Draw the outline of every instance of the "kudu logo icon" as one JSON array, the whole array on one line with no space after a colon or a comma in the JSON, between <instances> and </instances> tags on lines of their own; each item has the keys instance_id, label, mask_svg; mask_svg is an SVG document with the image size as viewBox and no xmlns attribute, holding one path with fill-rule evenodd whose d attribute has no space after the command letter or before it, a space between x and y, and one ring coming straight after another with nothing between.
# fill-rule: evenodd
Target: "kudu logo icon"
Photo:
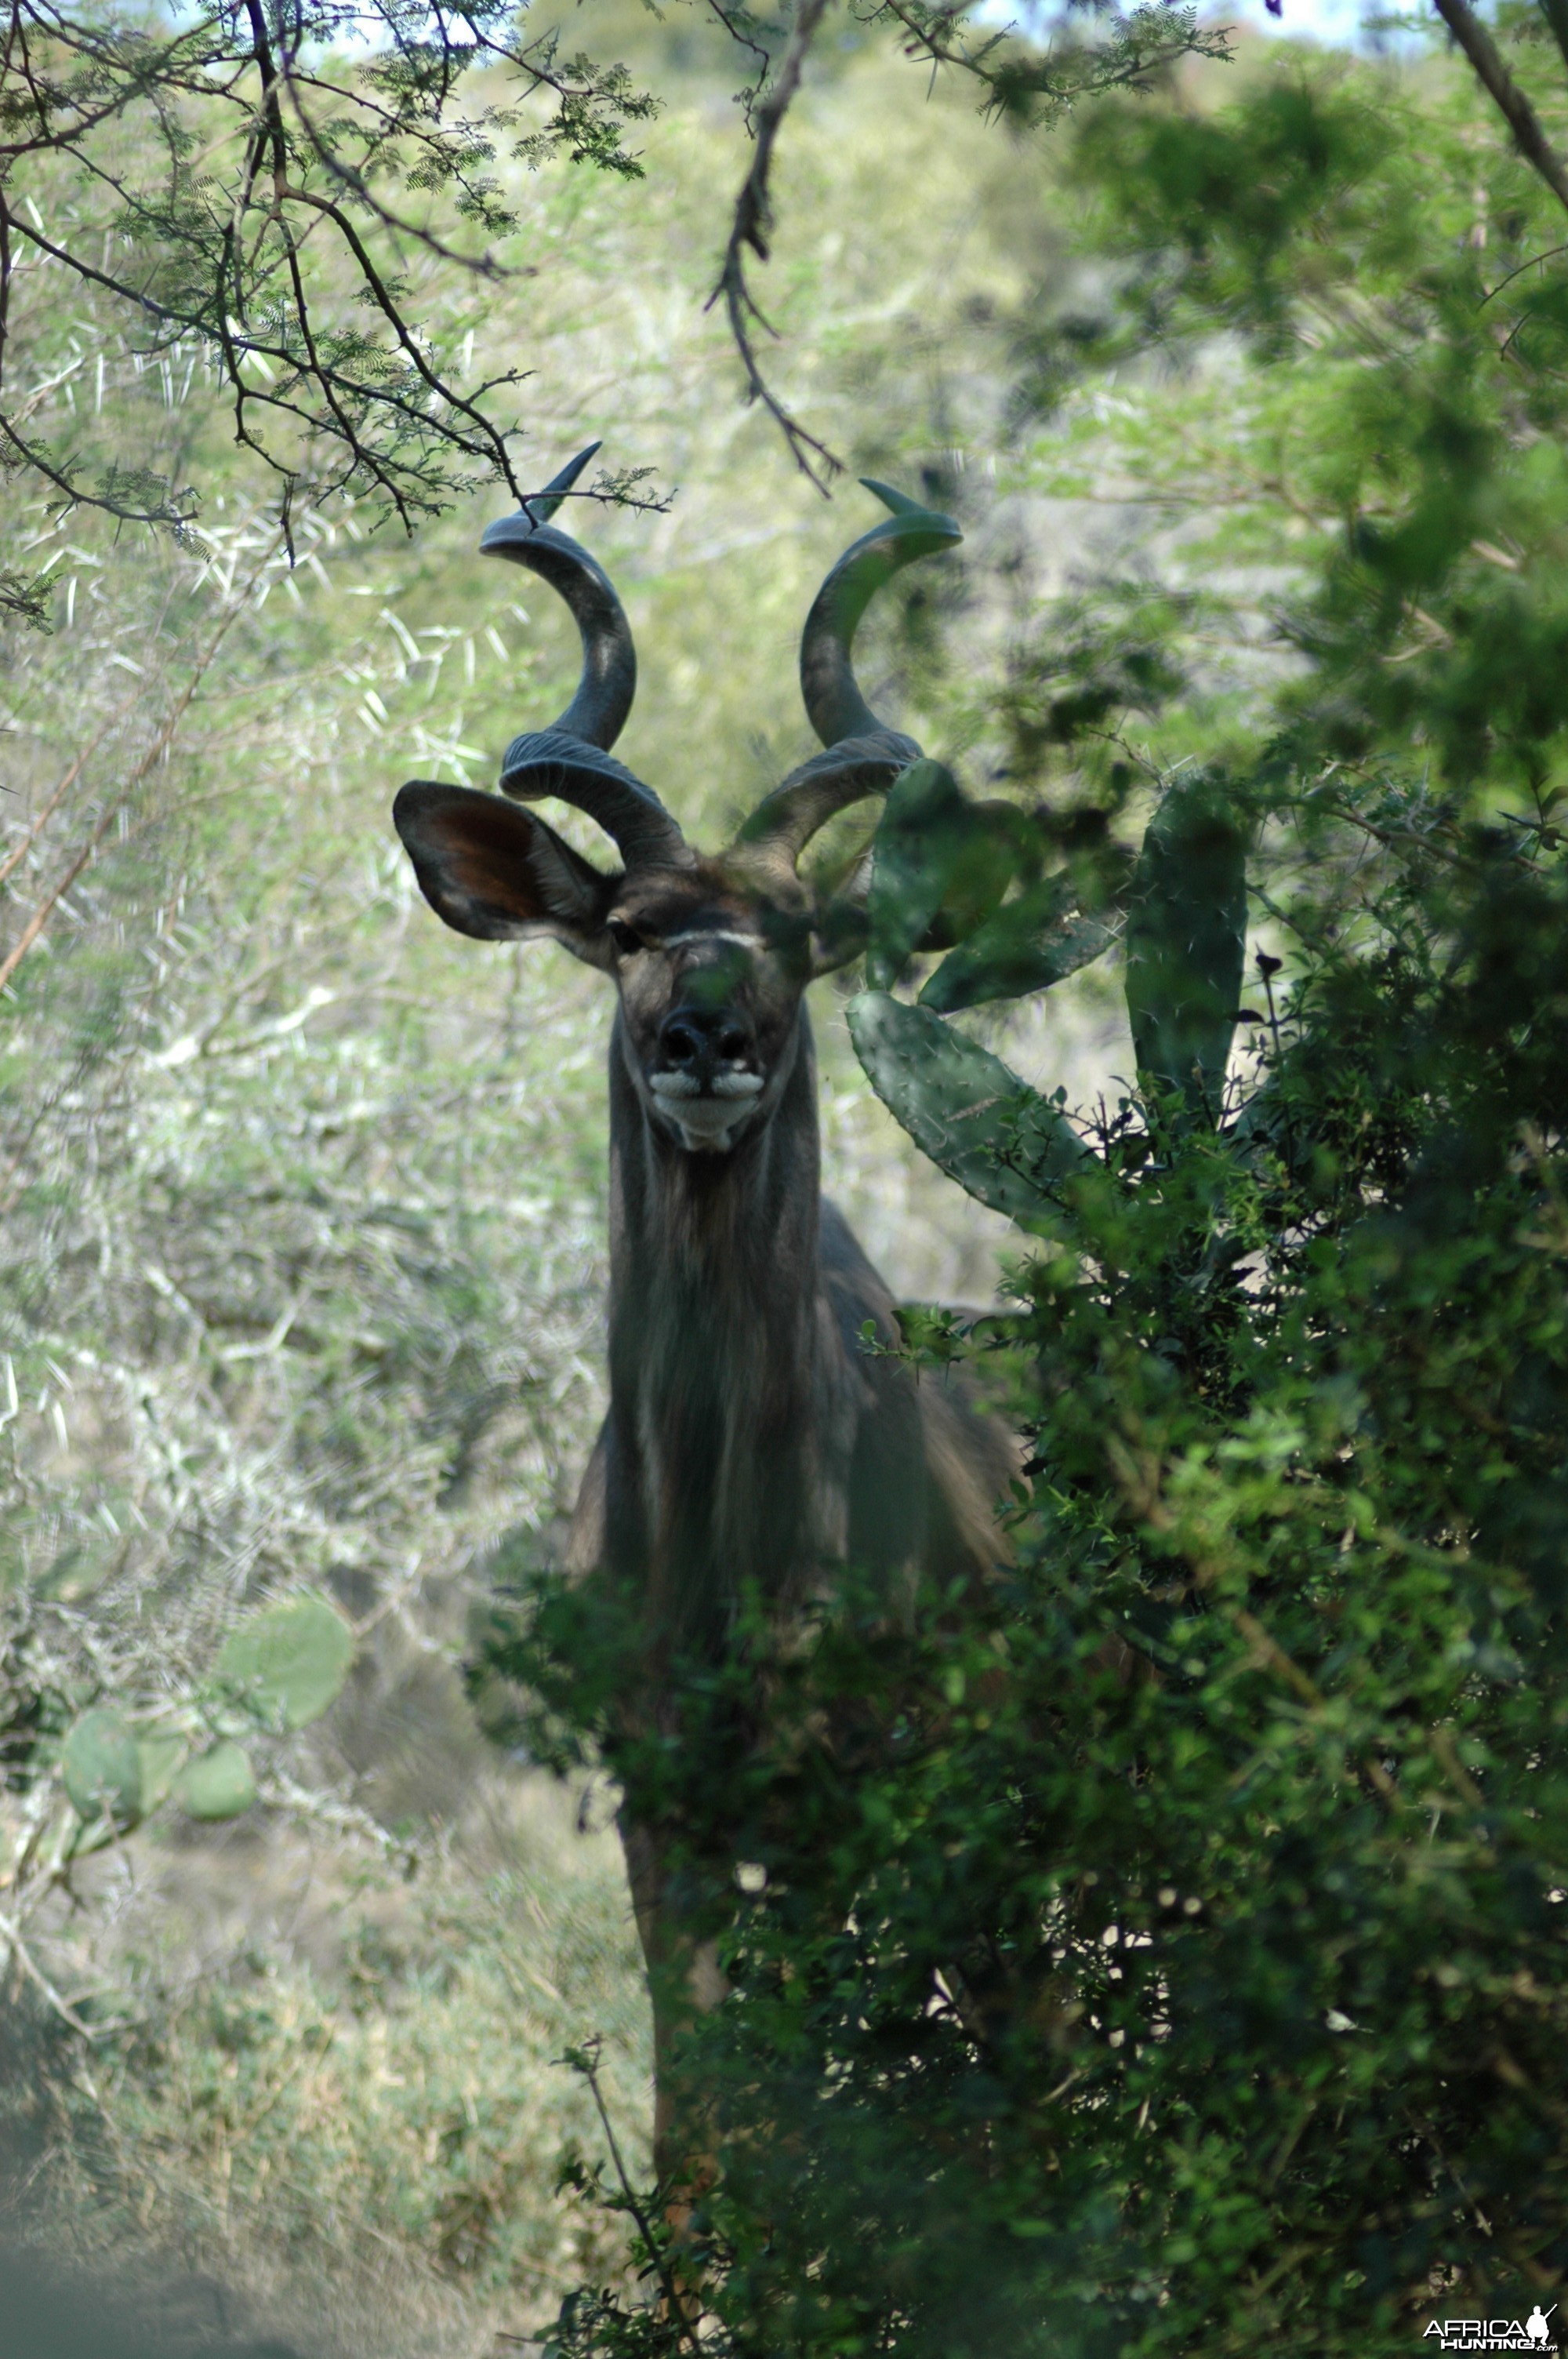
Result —
<instances>
[{"instance_id":1,"label":"kudu logo icon","mask_svg":"<svg viewBox=\"0 0 1568 2359\"><path fill-rule=\"evenodd\" d=\"M1559 2346L1552 2339L1548 2321L1557 2306L1544 2310L1538 2303L1524 2321L1516 2317L1472 2318L1455 2317L1432 2321L1424 2331L1423 2340L1436 2337L1440 2352L1516 2352L1536 2354L1555 2352Z\"/></svg>"}]
</instances>

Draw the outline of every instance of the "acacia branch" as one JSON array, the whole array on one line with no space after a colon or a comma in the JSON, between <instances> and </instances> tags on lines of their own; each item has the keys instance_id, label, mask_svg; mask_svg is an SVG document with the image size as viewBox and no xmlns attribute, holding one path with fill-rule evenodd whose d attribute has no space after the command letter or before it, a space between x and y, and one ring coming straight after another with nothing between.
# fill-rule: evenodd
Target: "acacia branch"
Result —
<instances>
[{"instance_id":1,"label":"acacia branch","mask_svg":"<svg viewBox=\"0 0 1568 2359\"><path fill-rule=\"evenodd\" d=\"M170 527L177 534L190 523L190 509L179 503L194 497L189 494L177 494L154 505L135 505L108 494L92 494L49 456L44 446L29 441L17 431L11 419L0 412L0 439L9 445L18 460L56 487L69 505L85 506L115 517L118 521Z\"/></svg>"},{"instance_id":2,"label":"acacia branch","mask_svg":"<svg viewBox=\"0 0 1568 2359\"><path fill-rule=\"evenodd\" d=\"M287 375L316 384L333 412L334 437L347 449L351 465L363 467L407 522L407 506L393 467L333 404L333 395L397 414L438 443L492 468L521 500L503 433L427 364L357 232L335 204L286 183L285 196L329 218L343 235L402 351L434 396L470 422L474 430L466 434L390 386L359 380L315 355L308 343L306 355L247 332L236 337L230 327L221 287L216 322L177 310L60 245L14 214L11 224L38 247L81 277L143 310L160 326L218 345L235 399L236 438L291 482L297 473L276 462L244 425L243 406L251 402L288 411L308 428L319 422L283 395L245 385L240 373L244 358L253 353L277 364ZM0 437L10 440L20 457L72 500L127 521L178 525L188 520L179 495L156 507L138 506L86 490L37 445L28 444L0 413ZM410 457L396 462L406 481L420 484L428 495L437 479ZM232 229L223 234L232 255ZM238 258L232 266L238 288Z\"/></svg>"},{"instance_id":3,"label":"acacia branch","mask_svg":"<svg viewBox=\"0 0 1568 2359\"><path fill-rule=\"evenodd\" d=\"M843 461L800 423L772 391L761 371L752 333L753 321L769 333L774 333L751 293L746 276L745 248L750 247L761 261L769 259L772 222L770 179L774 146L784 116L798 90L805 60L826 11L827 0L798 0L794 28L774 84L756 109L754 150L751 168L739 193L721 271L707 308L722 299L745 374L747 401L760 401L777 424L798 467L825 496L830 478L843 472Z\"/></svg>"},{"instance_id":4,"label":"acacia branch","mask_svg":"<svg viewBox=\"0 0 1568 2359\"><path fill-rule=\"evenodd\" d=\"M1433 0L1433 5L1511 132L1518 149L1564 207L1568 210L1568 172L1549 140L1529 98L1513 79L1488 30L1465 0Z\"/></svg>"},{"instance_id":5,"label":"acacia branch","mask_svg":"<svg viewBox=\"0 0 1568 2359\"><path fill-rule=\"evenodd\" d=\"M504 435L469 400L454 392L427 364L354 225L338 204L296 186L285 185L279 197L314 209L332 223L349 247L378 309L385 320L399 347L433 395L470 421L483 454L519 503L524 495L513 470ZM475 446L430 419L430 425L461 448L472 451ZM312 365L325 385L328 376L312 359ZM301 333L307 333L302 311Z\"/></svg>"},{"instance_id":6,"label":"acacia branch","mask_svg":"<svg viewBox=\"0 0 1568 2359\"><path fill-rule=\"evenodd\" d=\"M443 506L478 469L495 475L516 499L524 496L509 454L517 421L492 424L478 405L491 392L449 383L418 333L418 314L381 241L398 241L486 277L511 276L492 253L466 254L386 188L443 190L492 234L515 225L486 172L497 135L516 125L513 104L482 103L473 120L453 118L463 77L496 66L559 102L556 120L515 153L562 152L626 174L641 168L622 142L628 124L657 110L622 70L557 60L557 35L526 40L490 3L416 27L395 0L365 0L389 38L374 61L313 75L308 66L334 21L330 0L300 0L278 16L262 0L199 0L180 29L126 47L117 19L82 19L65 0L8 0L0 9L0 66L14 103L0 138L0 360L13 363L18 230L78 281L132 307L153 350L190 333L211 352L232 398L235 438L279 478L282 515L304 481L369 486L407 526ZM77 430L33 442L16 405L0 415L0 451L70 500L134 523L179 525L189 501L157 480L92 466ZM62 156L112 197L113 212L37 236L16 209L21 165ZM314 286L304 250L319 223L346 245L374 327L339 326L332 299ZM105 128L151 112L158 145L152 183L98 152ZM270 422L288 416L321 451L305 461L267 448ZM248 385L243 364L252 353L283 369L284 384ZM291 178L319 186L340 204L287 186ZM607 480L594 495L618 504L624 493ZM216 171L206 161L214 143L229 151ZM18 605L5 576L0 604ZM116 267L120 242L136 257Z\"/></svg>"},{"instance_id":7,"label":"acacia branch","mask_svg":"<svg viewBox=\"0 0 1568 2359\"><path fill-rule=\"evenodd\" d=\"M333 151L323 139L300 95L301 89L327 89L329 95L341 100L341 94L310 76L288 69L283 77L298 126L318 165L373 213L384 228L412 240L435 258L493 282L526 274L499 262L489 249L481 255L467 255L446 243L425 225L408 220L389 207L363 175ZM356 93L355 103L362 111L381 117L388 141L400 128L387 112ZM416 144L432 148L437 143L416 135Z\"/></svg>"}]
</instances>

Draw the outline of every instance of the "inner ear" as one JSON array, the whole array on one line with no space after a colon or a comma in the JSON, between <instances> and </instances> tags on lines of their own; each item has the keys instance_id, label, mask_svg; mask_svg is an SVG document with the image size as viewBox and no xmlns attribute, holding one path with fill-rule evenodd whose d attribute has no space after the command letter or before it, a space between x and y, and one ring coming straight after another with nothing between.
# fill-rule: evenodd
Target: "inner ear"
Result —
<instances>
[{"instance_id":1,"label":"inner ear","mask_svg":"<svg viewBox=\"0 0 1568 2359\"><path fill-rule=\"evenodd\" d=\"M427 900L449 926L481 940L525 939L542 934L557 940L592 964L607 965L611 957L602 922L620 879L606 877L535 815L499 797L454 786L416 780L402 787L394 803L394 821Z\"/></svg>"}]
</instances>

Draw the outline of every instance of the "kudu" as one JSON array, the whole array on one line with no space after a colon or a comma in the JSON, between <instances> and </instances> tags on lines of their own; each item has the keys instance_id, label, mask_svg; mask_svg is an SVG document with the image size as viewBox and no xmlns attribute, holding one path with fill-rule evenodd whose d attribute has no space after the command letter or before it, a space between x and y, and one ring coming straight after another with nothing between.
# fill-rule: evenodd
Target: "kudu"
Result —
<instances>
[{"instance_id":1,"label":"kudu","mask_svg":"<svg viewBox=\"0 0 1568 2359\"><path fill-rule=\"evenodd\" d=\"M796 872L804 847L833 815L887 788L920 749L878 720L858 690L849 656L854 628L875 589L909 560L959 539L957 526L873 484L892 515L849 550L828 575L804 627L800 672L807 713L826 748L771 792L719 858L697 853L654 792L610 756L632 705L637 671L629 625L608 578L589 553L546 521L592 451L567 468L530 508L488 527L481 549L532 569L562 595L580 627L584 662L578 693L553 726L516 737L502 762L503 797L424 781L402 787L394 817L425 896L449 927L486 940L548 936L613 978L620 996L609 1056L611 1178L610 1407L581 1488L567 1549L569 1571L610 1572L642 1599L648 1670L642 1708L659 1719L661 1668L684 1652L721 1650L743 1584L785 1610L835 1561L879 1571L985 1575L1001 1552L992 1508L1018 1468L1011 1436L973 1411L957 1387L915 1378L901 1360L863 1348L868 1321L883 1345L900 1340L898 1309L838 1213L820 1199L815 1059L804 994L810 980L847 962L865 939L852 897L812 894ZM622 1830L655 2008L656 2160L675 2164L667 2053L682 2013L721 1987L674 1923L659 1834L626 1809ZM546 795L575 804L616 842L624 867L604 875L520 802Z\"/></svg>"}]
</instances>

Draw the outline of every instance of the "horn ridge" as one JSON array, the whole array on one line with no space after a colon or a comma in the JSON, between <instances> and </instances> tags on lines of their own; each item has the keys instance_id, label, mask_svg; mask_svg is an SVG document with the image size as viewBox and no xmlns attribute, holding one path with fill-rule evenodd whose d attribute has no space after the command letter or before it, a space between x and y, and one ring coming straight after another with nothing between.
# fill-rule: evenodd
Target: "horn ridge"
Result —
<instances>
[{"instance_id":1,"label":"horn ridge","mask_svg":"<svg viewBox=\"0 0 1568 2359\"><path fill-rule=\"evenodd\" d=\"M807 714L825 747L849 738L875 734L884 726L862 696L854 674L851 650L855 631L874 593L908 563L961 541L962 531L953 519L921 507L889 487L867 478L866 487L895 511L852 544L827 574L808 614L801 642L800 678Z\"/></svg>"},{"instance_id":2,"label":"horn ridge","mask_svg":"<svg viewBox=\"0 0 1568 2359\"><path fill-rule=\"evenodd\" d=\"M908 563L962 540L958 525L876 479L861 479L891 515L850 545L826 577L806 617L800 649L800 679L807 715L826 750L797 767L759 805L740 832L732 850L752 863L794 868L810 838L838 812L882 791L922 754L916 741L884 725L864 699L854 676L851 650L855 630L876 591Z\"/></svg>"},{"instance_id":3,"label":"horn ridge","mask_svg":"<svg viewBox=\"0 0 1568 2359\"><path fill-rule=\"evenodd\" d=\"M562 597L579 625L583 666L576 693L563 712L545 729L524 733L512 741L502 761L502 791L520 800L554 795L580 808L615 840L627 866L688 865L693 858L676 822L650 788L609 754L633 707L638 672L629 621L609 577L589 552L547 521L600 447L596 441L568 463L526 507L489 526L481 537L480 552L505 558L534 571Z\"/></svg>"},{"instance_id":4,"label":"horn ridge","mask_svg":"<svg viewBox=\"0 0 1568 2359\"><path fill-rule=\"evenodd\" d=\"M502 765L502 792L518 800L554 796L581 810L615 840L628 869L650 866L687 866L694 858L678 825L652 789L606 751L587 744L559 725L519 735L508 745Z\"/></svg>"},{"instance_id":5,"label":"horn ridge","mask_svg":"<svg viewBox=\"0 0 1568 2359\"><path fill-rule=\"evenodd\" d=\"M552 725L606 751L612 745L630 714L637 683L636 658L629 623L609 577L586 549L555 527L535 523L522 511L491 525L481 538L481 553L504 557L533 571L561 596L577 622L582 644L582 671L576 695Z\"/></svg>"},{"instance_id":6,"label":"horn ridge","mask_svg":"<svg viewBox=\"0 0 1568 2359\"><path fill-rule=\"evenodd\" d=\"M921 757L919 744L903 734L874 726L870 733L842 740L803 763L763 799L739 832L733 850L752 853L769 864L785 861L792 869L809 841L827 821L857 802L887 790L903 769Z\"/></svg>"}]
</instances>

